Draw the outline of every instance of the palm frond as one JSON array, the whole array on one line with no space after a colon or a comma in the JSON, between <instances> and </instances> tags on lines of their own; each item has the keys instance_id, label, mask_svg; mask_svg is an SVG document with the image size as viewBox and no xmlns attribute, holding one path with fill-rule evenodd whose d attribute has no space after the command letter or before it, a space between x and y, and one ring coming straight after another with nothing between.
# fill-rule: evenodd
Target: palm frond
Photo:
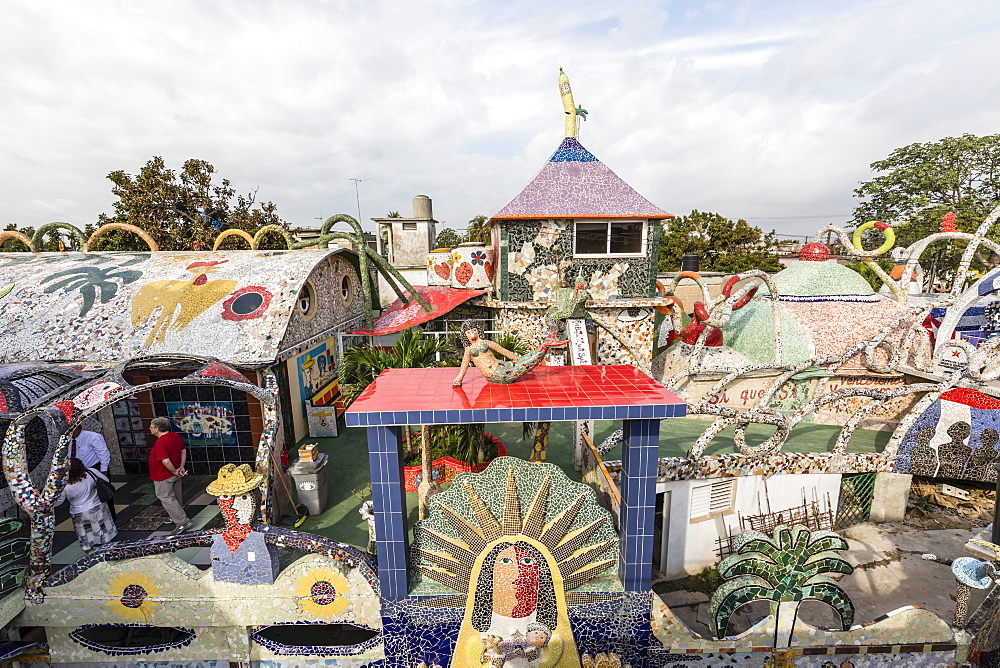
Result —
<instances>
[{"instance_id":1,"label":"palm frond","mask_svg":"<svg viewBox=\"0 0 1000 668\"><path fill-rule=\"evenodd\" d=\"M827 604L837 613L840 623L840 630L844 631L849 630L854 621L855 609L847 593L833 580L824 576L817 576L818 582L810 585L805 589L803 600L809 599L819 601Z\"/></svg>"}]
</instances>

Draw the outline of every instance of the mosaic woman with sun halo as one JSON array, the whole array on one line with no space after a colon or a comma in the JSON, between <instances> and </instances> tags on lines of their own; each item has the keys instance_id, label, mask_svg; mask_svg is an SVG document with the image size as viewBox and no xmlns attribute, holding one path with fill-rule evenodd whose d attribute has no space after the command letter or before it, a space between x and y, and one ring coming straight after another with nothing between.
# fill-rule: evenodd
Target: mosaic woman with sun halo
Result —
<instances>
[{"instance_id":1,"label":"mosaic woman with sun halo","mask_svg":"<svg viewBox=\"0 0 1000 668\"><path fill-rule=\"evenodd\" d=\"M467 610L451 665L505 668L539 668L580 666L567 615L560 573L545 547L533 540L520 536L520 540L501 540L481 554L473 570L471 597L473 604Z\"/></svg>"}]
</instances>

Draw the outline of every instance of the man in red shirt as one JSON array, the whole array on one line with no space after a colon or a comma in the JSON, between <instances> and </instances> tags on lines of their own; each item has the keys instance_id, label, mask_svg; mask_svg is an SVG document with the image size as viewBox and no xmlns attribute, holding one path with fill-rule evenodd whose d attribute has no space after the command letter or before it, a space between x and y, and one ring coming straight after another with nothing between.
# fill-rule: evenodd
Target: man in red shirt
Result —
<instances>
[{"instance_id":1,"label":"man in red shirt","mask_svg":"<svg viewBox=\"0 0 1000 668\"><path fill-rule=\"evenodd\" d=\"M187 530L192 524L185 513L182 503L182 495L181 478L188 473L184 467L186 460L186 449L180 435L170 431L169 418L157 417L150 422L149 432L157 438L149 454L149 477L153 481L155 493L175 526L173 533L180 533Z\"/></svg>"}]
</instances>

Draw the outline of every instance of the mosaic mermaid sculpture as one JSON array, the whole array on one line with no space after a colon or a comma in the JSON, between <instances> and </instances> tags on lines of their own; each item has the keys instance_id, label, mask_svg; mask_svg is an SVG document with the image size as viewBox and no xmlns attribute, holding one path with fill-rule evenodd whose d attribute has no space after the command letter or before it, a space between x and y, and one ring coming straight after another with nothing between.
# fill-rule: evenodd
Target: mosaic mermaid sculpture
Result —
<instances>
[{"instance_id":1,"label":"mosaic mermaid sculpture","mask_svg":"<svg viewBox=\"0 0 1000 668\"><path fill-rule=\"evenodd\" d=\"M568 342L555 339L555 332L549 334L538 349L519 356L496 343L483 338L481 328L475 321L464 321L461 326L461 335L464 348L464 353L459 372L452 384L456 387L461 386L468 367L472 364L481 371L488 382L496 384L510 384L516 381L533 369L542 361L550 348L565 346ZM509 361L498 361L496 354L507 357Z\"/></svg>"},{"instance_id":2,"label":"mosaic mermaid sculpture","mask_svg":"<svg viewBox=\"0 0 1000 668\"><path fill-rule=\"evenodd\" d=\"M206 493L217 497L226 524L224 530L214 537L210 552L212 572L215 581L243 584L272 584L280 570L280 566L276 549L265 542L264 534L253 530L251 525L256 515L260 500L259 486L263 483L263 476L253 471L249 465L226 464L220 468L217 479L207 486Z\"/></svg>"}]
</instances>

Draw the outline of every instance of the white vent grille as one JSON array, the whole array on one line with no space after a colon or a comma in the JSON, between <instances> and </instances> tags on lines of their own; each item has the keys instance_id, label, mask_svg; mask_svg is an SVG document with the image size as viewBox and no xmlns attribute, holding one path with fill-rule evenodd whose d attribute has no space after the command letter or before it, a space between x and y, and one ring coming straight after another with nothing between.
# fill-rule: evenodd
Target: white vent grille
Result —
<instances>
[{"instance_id":1,"label":"white vent grille","mask_svg":"<svg viewBox=\"0 0 1000 668\"><path fill-rule=\"evenodd\" d=\"M735 496L735 479L728 479L716 481L710 484L694 487L692 491L690 519L694 520L708 518L715 514L733 511Z\"/></svg>"}]
</instances>

